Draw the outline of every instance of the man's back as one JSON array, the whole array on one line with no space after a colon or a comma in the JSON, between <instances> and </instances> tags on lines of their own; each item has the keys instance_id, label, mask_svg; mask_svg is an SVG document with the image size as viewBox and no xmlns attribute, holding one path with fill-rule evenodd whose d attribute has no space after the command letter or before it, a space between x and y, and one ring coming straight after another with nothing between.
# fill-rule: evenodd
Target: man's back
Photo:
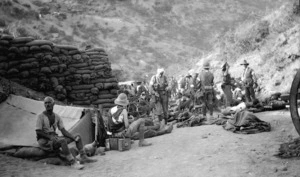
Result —
<instances>
[{"instance_id":1,"label":"man's back","mask_svg":"<svg viewBox=\"0 0 300 177\"><path fill-rule=\"evenodd\" d=\"M213 86L214 78L213 74L209 71L202 71L200 75L200 80L202 87L209 86Z\"/></svg>"}]
</instances>

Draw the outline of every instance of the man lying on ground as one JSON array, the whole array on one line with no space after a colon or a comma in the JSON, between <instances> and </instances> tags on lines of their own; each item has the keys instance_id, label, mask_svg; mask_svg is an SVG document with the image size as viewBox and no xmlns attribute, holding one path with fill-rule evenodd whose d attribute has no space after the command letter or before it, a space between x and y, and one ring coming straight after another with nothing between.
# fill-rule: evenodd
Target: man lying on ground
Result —
<instances>
[{"instance_id":1,"label":"man lying on ground","mask_svg":"<svg viewBox=\"0 0 300 177\"><path fill-rule=\"evenodd\" d=\"M46 110L42 113L38 115L36 124L36 128L37 140L40 147L42 149L49 152L57 152L61 147L63 155L73 168L78 169L82 169L85 167L79 164L77 160L83 163L95 162L97 160L93 160L87 157L85 151L84 153L81 137L78 135L74 136L67 131L64 127L63 121L60 116L53 112L53 110L55 103L54 99L51 97L46 97L44 100L44 105ZM80 154L75 158L72 155L68 146L69 143L73 142L74 140L77 148ZM57 127L64 136L59 136L56 132Z\"/></svg>"}]
</instances>

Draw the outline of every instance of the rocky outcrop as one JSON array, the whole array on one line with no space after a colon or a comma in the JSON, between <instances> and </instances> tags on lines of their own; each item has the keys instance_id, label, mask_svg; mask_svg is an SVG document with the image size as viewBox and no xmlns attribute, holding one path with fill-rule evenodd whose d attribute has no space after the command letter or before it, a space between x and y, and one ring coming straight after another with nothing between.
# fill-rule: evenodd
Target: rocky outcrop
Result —
<instances>
[{"instance_id":1,"label":"rocky outcrop","mask_svg":"<svg viewBox=\"0 0 300 177\"><path fill-rule=\"evenodd\" d=\"M0 37L0 76L4 77L11 80L38 91L41 91L48 95L53 96L59 100L74 103L72 104L83 105L100 104L105 108L113 106L113 100L116 99L118 86L116 78L112 76L111 69L111 64L105 51L100 48L96 48L83 51L79 50L77 47L65 45L58 45L54 44L50 41L44 40L35 40L31 37L21 37L15 38L9 35L4 35Z\"/></svg>"}]
</instances>

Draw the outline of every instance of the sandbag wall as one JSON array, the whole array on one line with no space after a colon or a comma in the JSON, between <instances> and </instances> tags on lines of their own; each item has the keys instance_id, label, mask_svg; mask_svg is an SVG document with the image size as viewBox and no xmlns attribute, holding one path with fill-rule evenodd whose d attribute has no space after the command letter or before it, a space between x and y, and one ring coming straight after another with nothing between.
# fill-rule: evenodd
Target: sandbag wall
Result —
<instances>
[{"instance_id":1,"label":"sandbag wall","mask_svg":"<svg viewBox=\"0 0 300 177\"><path fill-rule=\"evenodd\" d=\"M54 45L51 41L43 40L35 40L30 37L24 37L14 38L13 36L5 35L0 36L0 76L4 77L38 91L42 91L48 95L56 97L58 100L65 101L78 105L83 105L100 104L105 108L113 107L113 102L117 95L118 84L116 78L112 76L111 67L108 57L104 50L100 48L98 48L82 51L78 50L76 47L64 45Z\"/></svg>"}]
</instances>

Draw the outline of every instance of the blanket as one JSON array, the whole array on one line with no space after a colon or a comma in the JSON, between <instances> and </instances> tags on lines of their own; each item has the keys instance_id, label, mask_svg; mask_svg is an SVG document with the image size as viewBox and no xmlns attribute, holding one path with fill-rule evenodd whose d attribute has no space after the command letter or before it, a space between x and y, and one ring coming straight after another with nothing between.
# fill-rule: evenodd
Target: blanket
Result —
<instances>
[{"instance_id":1,"label":"blanket","mask_svg":"<svg viewBox=\"0 0 300 177\"><path fill-rule=\"evenodd\" d=\"M253 134L262 132L266 132L271 131L271 127L270 123L262 121L252 113L248 111L245 110L237 112L234 116L233 119L229 119L223 127L226 130L231 131L235 133L246 134Z\"/></svg>"}]
</instances>

